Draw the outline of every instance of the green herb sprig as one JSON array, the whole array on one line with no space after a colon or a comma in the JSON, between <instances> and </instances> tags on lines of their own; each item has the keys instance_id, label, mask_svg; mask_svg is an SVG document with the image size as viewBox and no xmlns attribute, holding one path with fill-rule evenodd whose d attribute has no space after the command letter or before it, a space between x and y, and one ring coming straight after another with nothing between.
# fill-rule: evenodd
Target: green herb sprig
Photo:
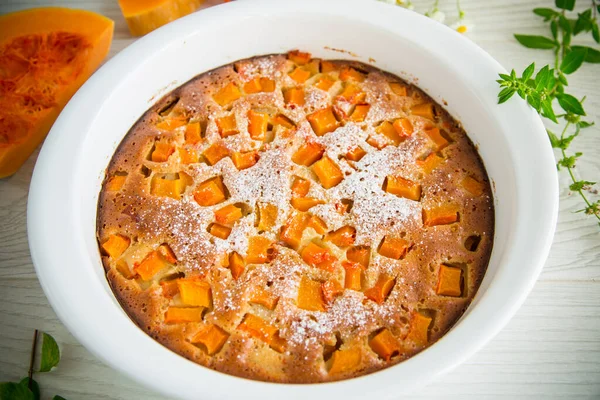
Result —
<instances>
[{"instance_id":1,"label":"green herb sprig","mask_svg":"<svg viewBox=\"0 0 600 400\"><path fill-rule=\"evenodd\" d=\"M515 34L516 41L528 48L553 50L555 58L554 66L545 65L536 73L535 63L530 64L519 77L513 69L510 74L499 74L501 79L497 81L502 89L498 95L498 103L503 103L512 97L515 93L528 102L540 115L556 124L562 119L566 123L559 135L547 129L547 133L552 147L559 150L560 156L557 162L557 169L565 168L571 180L570 190L579 194L586 206L575 212L582 212L595 217L600 221L600 200L592 201L587 196L596 182L575 178L576 160L583 155L581 152L569 153L568 149L573 140L580 134L581 130L593 126L593 122L582 120L586 115L583 105L585 97L580 100L565 91L568 86L567 75L574 73L585 63L600 63L600 51L592 47L571 44L573 37L583 33L590 33L596 43L600 43L600 30L598 24L598 15L600 11L600 5L593 1L590 8L577 14L577 18L572 18L566 13L574 11L576 0L555 0L556 9L546 8L537 8L532 11L542 17L549 26L551 37L530 35ZM557 115L554 110L554 99L563 111Z\"/></svg>"},{"instance_id":2,"label":"green herb sprig","mask_svg":"<svg viewBox=\"0 0 600 400\"><path fill-rule=\"evenodd\" d=\"M34 368L38 338L38 331L36 328L33 338L28 376L17 382L6 382L0 383L0 400L40 400L40 389L38 384L33 378ZM56 341L52 336L46 333L42 332L42 344L40 368L38 372L48 372L58 365L60 358L60 351ZM55 395L52 400L65 400L62 396Z\"/></svg>"}]
</instances>

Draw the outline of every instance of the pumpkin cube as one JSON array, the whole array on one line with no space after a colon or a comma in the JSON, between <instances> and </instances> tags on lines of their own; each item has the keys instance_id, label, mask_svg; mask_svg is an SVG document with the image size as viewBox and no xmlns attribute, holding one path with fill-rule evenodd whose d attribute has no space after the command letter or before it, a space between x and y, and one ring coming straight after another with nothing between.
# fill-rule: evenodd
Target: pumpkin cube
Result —
<instances>
[{"instance_id":1,"label":"pumpkin cube","mask_svg":"<svg viewBox=\"0 0 600 400\"><path fill-rule=\"evenodd\" d=\"M201 329L191 340L191 343L196 344L202 345L205 349L208 355L213 355L219 352L222 348L226 342L229 337L229 335L226 331L214 324L209 324Z\"/></svg>"},{"instance_id":2,"label":"pumpkin cube","mask_svg":"<svg viewBox=\"0 0 600 400\"><path fill-rule=\"evenodd\" d=\"M229 268L231 272L233 279L237 280L243 273L245 269L245 264L244 260L242 256L236 252L232 252L229 256L228 260L229 264Z\"/></svg>"},{"instance_id":3,"label":"pumpkin cube","mask_svg":"<svg viewBox=\"0 0 600 400\"><path fill-rule=\"evenodd\" d=\"M371 253L370 247L366 246L357 246L349 248L346 252L346 258L350 261L362 265L365 269L369 266Z\"/></svg>"},{"instance_id":4,"label":"pumpkin cube","mask_svg":"<svg viewBox=\"0 0 600 400\"><path fill-rule=\"evenodd\" d=\"M162 121L157 124L156 127L161 130L170 131L171 131L179 127L186 125L187 121L185 119L177 118L170 118Z\"/></svg>"},{"instance_id":5,"label":"pumpkin cube","mask_svg":"<svg viewBox=\"0 0 600 400\"><path fill-rule=\"evenodd\" d=\"M325 302L328 303L332 303L335 298L343 294L344 288L340 283L340 282L334 279L331 279L321 284L322 295Z\"/></svg>"},{"instance_id":6,"label":"pumpkin cube","mask_svg":"<svg viewBox=\"0 0 600 400\"><path fill-rule=\"evenodd\" d=\"M307 225L307 227L314 229L317 234L322 235L327 232L327 226L324 221L320 218L314 215L309 218Z\"/></svg>"},{"instance_id":7,"label":"pumpkin cube","mask_svg":"<svg viewBox=\"0 0 600 400\"><path fill-rule=\"evenodd\" d=\"M157 142L154 146L154 150L152 152L151 157L151 161L156 162L166 162L170 156L175 151L175 147L168 143L161 142Z\"/></svg>"},{"instance_id":8,"label":"pumpkin cube","mask_svg":"<svg viewBox=\"0 0 600 400\"><path fill-rule=\"evenodd\" d=\"M310 242L300 253L301 257L308 265L329 271L331 271L334 269L333 264L337 259L332 255L328 249L320 246L312 242Z\"/></svg>"},{"instance_id":9,"label":"pumpkin cube","mask_svg":"<svg viewBox=\"0 0 600 400\"><path fill-rule=\"evenodd\" d=\"M293 62L297 64L302 65L306 64L310 61L311 57L311 54L307 52L302 52L298 50L294 50L289 52L288 53L288 59Z\"/></svg>"},{"instance_id":10,"label":"pumpkin cube","mask_svg":"<svg viewBox=\"0 0 600 400\"><path fill-rule=\"evenodd\" d=\"M410 246L409 242L401 238L393 237L389 236L385 236L380 245L378 252L382 256L398 260L405 256Z\"/></svg>"},{"instance_id":11,"label":"pumpkin cube","mask_svg":"<svg viewBox=\"0 0 600 400\"><path fill-rule=\"evenodd\" d=\"M220 209L215 211L215 219L218 223L226 225L230 225L241 218L243 217L242 209L234 204L230 204Z\"/></svg>"},{"instance_id":12,"label":"pumpkin cube","mask_svg":"<svg viewBox=\"0 0 600 400\"><path fill-rule=\"evenodd\" d=\"M292 248L297 250L300 244L305 227L306 228L309 217L305 214L301 213L297 213L293 215L281 229L280 236L280 240Z\"/></svg>"},{"instance_id":13,"label":"pumpkin cube","mask_svg":"<svg viewBox=\"0 0 600 400\"><path fill-rule=\"evenodd\" d=\"M277 219L278 211L277 207L275 205L268 203L258 203L257 207L258 213L258 222L257 227L259 231L267 231L271 229L275 224Z\"/></svg>"},{"instance_id":14,"label":"pumpkin cube","mask_svg":"<svg viewBox=\"0 0 600 400\"><path fill-rule=\"evenodd\" d=\"M299 67L295 69L289 74L289 75L293 80L299 84L301 84L305 83L308 78L310 78L311 74L310 71L306 70L305 68Z\"/></svg>"},{"instance_id":15,"label":"pumpkin cube","mask_svg":"<svg viewBox=\"0 0 600 400\"><path fill-rule=\"evenodd\" d=\"M350 246L354 243L356 236L356 228L349 226L343 226L335 231L331 232L327 235L326 239L334 244L339 247L346 247Z\"/></svg>"},{"instance_id":16,"label":"pumpkin cube","mask_svg":"<svg viewBox=\"0 0 600 400\"><path fill-rule=\"evenodd\" d=\"M105 187L107 191L120 191L124 185L125 182L127 178L127 175L113 175L107 182Z\"/></svg>"},{"instance_id":17,"label":"pumpkin cube","mask_svg":"<svg viewBox=\"0 0 600 400\"><path fill-rule=\"evenodd\" d=\"M372 288L368 289L364 292L365 296L376 303L381 304L386 300L392 289L395 284L395 279L385 274L381 274L375 284Z\"/></svg>"},{"instance_id":18,"label":"pumpkin cube","mask_svg":"<svg viewBox=\"0 0 600 400\"><path fill-rule=\"evenodd\" d=\"M291 187L292 193L292 197L305 197L308 193L310 189L310 181L306 179L295 176Z\"/></svg>"},{"instance_id":19,"label":"pumpkin cube","mask_svg":"<svg viewBox=\"0 0 600 400\"><path fill-rule=\"evenodd\" d=\"M261 79L257 77L245 83L243 87L245 93L247 94L251 94L258 93L262 91L262 86L260 80Z\"/></svg>"},{"instance_id":20,"label":"pumpkin cube","mask_svg":"<svg viewBox=\"0 0 600 400\"><path fill-rule=\"evenodd\" d=\"M176 200L180 200L181 194L185 188L185 184L183 179L175 179L173 180L158 176L153 176L151 183L151 189L150 191L152 195L164 197L170 197Z\"/></svg>"},{"instance_id":21,"label":"pumpkin cube","mask_svg":"<svg viewBox=\"0 0 600 400\"><path fill-rule=\"evenodd\" d=\"M218 176L219 177L212 178L201 183L198 186L194 192L194 198L197 203L202 206L211 206L219 203L226 200L226 190L224 185L222 181L222 177Z\"/></svg>"},{"instance_id":22,"label":"pumpkin cube","mask_svg":"<svg viewBox=\"0 0 600 400\"><path fill-rule=\"evenodd\" d=\"M376 136L369 136L366 140L367 143L373 147L379 150L380 150L387 146L388 145L387 141L383 140Z\"/></svg>"},{"instance_id":23,"label":"pumpkin cube","mask_svg":"<svg viewBox=\"0 0 600 400\"><path fill-rule=\"evenodd\" d=\"M366 151L359 146L355 146L346 154L346 158L349 160L357 162L359 161L367 154Z\"/></svg>"},{"instance_id":24,"label":"pumpkin cube","mask_svg":"<svg viewBox=\"0 0 600 400\"><path fill-rule=\"evenodd\" d=\"M186 165L189 164L198 163L199 161L199 155L195 148L191 148L185 147L179 149L179 154L181 163Z\"/></svg>"},{"instance_id":25,"label":"pumpkin cube","mask_svg":"<svg viewBox=\"0 0 600 400\"><path fill-rule=\"evenodd\" d=\"M263 92L272 92L274 91L276 86L275 81L269 78L265 77L260 77L260 82L261 88Z\"/></svg>"},{"instance_id":26,"label":"pumpkin cube","mask_svg":"<svg viewBox=\"0 0 600 400\"><path fill-rule=\"evenodd\" d=\"M345 280L344 287L351 290L360 291L362 287L362 278L363 268L361 264L345 261L342 264L345 271Z\"/></svg>"},{"instance_id":27,"label":"pumpkin cube","mask_svg":"<svg viewBox=\"0 0 600 400\"><path fill-rule=\"evenodd\" d=\"M279 298L275 296L271 293L261 288L256 288L253 292L248 303L261 305L270 310L274 310L275 307Z\"/></svg>"},{"instance_id":28,"label":"pumpkin cube","mask_svg":"<svg viewBox=\"0 0 600 400\"><path fill-rule=\"evenodd\" d=\"M395 120L393 124L393 126L396 131L401 138L405 138L409 137L413 134L414 130L414 128L411 122L408 118L400 118L396 120Z\"/></svg>"},{"instance_id":29,"label":"pumpkin cube","mask_svg":"<svg viewBox=\"0 0 600 400\"><path fill-rule=\"evenodd\" d=\"M430 140L434 142L436 151L440 151L449 145L450 143L449 139L445 137L445 135L436 127L437 128L433 128L425 130L425 134L430 138Z\"/></svg>"},{"instance_id":30,"label":"pumpkin cube","mask_svg":"<svg viewBox=\"0 0 600 400\"><path fill-rule=\"evenodd\" d=\"M324 302L321 287L321 282L310 279L306 276L302 276L298 289L297 306L302 309L310 311L325 311Z\"/></svg>"},{"instance_id":31,"label":"pumpkin cube","mask_svg":"<svg viewBox=\"0 0 600 400\"><path fill-rule=\"evenodd\" d=\"M339 68L332 62L323 60L322 62L321 60L321 72L323 73L327 73L336 71Z\"/></svg>"},{"instance_id":32,"label":"pumpkin cube","mask_svg":"<svg viewBox=\"0 0 600 400\"><path fill-rule=\"evenodd\" d=\"M444 205L435 208L427 209L424 208L422 212L423 222L424 226L430 226L450 224L454 223L459 221L459 211L457 206L453 205Z\"/></svg>"},{"instance_id":33,"label":"pumpkin cube","mask_svg":"<svg viewBox=\"0 0 600 400\"><path fill-rule=\"evenodd\" d=\"M185 140L186 144L192 145L196 144L202 140L201 133L201 127L199 122L192 122L187 125L185 133Z\"/></svg>"},{"instance_id":34,"label":"pumpkin cube","mask_svg":"<svg viewBox=\"0 0 600 400\"><path fill-rule=\"evenodd\" d=\"M425 159L421 160L417 160L417 163L422 169L426 174L430 174L443 160L443 158L439 156L435 153L430 153Z\"/></svg>"},{"instance_id":35,"label":"pumpkin cube","mask_svg":"<svg viewBox=\"0 0 600 400\"><path fill-rule=\"evenodd\" d=\"M243 170L251 167L255 165L258 161L260 157L257 151L243 152L245 153L238 152L234 152L231 156L232 161L238 170Z\"/></svg>"},{"instance_id":36,"label":"pumpkin cube","mask_svg":"<svg viewBox=\"0 0 600 400\"><path fill-rule=\"evenodd\" d=\"M301 107L305 105L305 94L303 88L291 88L283 91L284 99L286 104L290 104Z\"/></svg>"},{"instance_id":37,"label":"pumpkin cube","mask_svg":"<svg viewBox=\"0 0 600 400\"><path fill-rule=\"evenodd\" d=\"M194 278L189 278L185 279L181 279L177 280L177 283L181 300L185 304L190 306L205 307L207 308L211 307L212 299L211 287L207 282Z\"/></svg>"},{"instance_id":38,"label":"pumpkin cube","mask_svg":"<svg viewBox=\"0 0 600 400\"><path fill-rule=\"evenodd\" d=\"M389 361L393 357L399 354L401 349L399 342L387 328L384 328L369 341L369 345L374 352L380 357L386 361Z\"/></svg>"},{"instance_id":39,"label":"pumpkin cube","mask_svg":"<svg viewBox=\"0 0 600 400\"><path fill-rule=\"evenodd\" d=\"M422 117L433 121L435 116L434 115L433 103L424 103L422 104L416 105L411 108L411 114L414 115Z\"/></svg>"},{"instance_id":40,"label":"pumpkin cube","mask_svg":"<svg viewBox=\"0 0 600 400\"><path fill-rule=\"evenodd\" d=\"M383 135L391 141L394 145L398 146L404 139L397 131L394 127L393 124L387 121L385 121L376 128L376 132Z\"/></svg>"},{"instance_id":41,"label":"pumpkin cube","mask_svg":"<svg viewBox=\"0 0 600 400\"><path fill-rule=\"evenodd\" d=\"M118 234L112 234L102 245L102 249L107 253L109 257L116 260L129 248L131 241L128 237Z\"/></svg>"},{"instance_id":42,"label":"pumpkin cube","mask_svg":"<svg viewBox=\"0 0 600 400\"><path fill-rule=\"evenodd\" d=\"M280 337L279 333L276 333L272 339L270 345L269 343L270 348L279 353L283 353L285 350L287 344L286 340Z\"/></svg>"},{"instance_id":43,"label":"pumpkin cube","mask_svg":"<svg viewBox=\"0 0 600 400\"><path fill-rule=\"evenodd\" d=\"M208 148L204 151L203 155L207 162L211 166L215 164L222 159L229 155L229 151L227 147L223 144L219 142L213 144Z\"/></svg>"},{"instance_id":44,"label":"pumpkin cube","mask_svg":"<svg viewBox=\"0 0 600 400\"><path fill-rule=\"evenodd\" d=\"M329 157L325 156L318 161L314 163L312 167L313 171L317 176L322 186L326 189L333 187L340 183L343 179L343 175L340 169Z\"/></svg>"},{"instance_id":45,"label":"pumpkin cube","mask_svg":"<svg viewBox=\"0 0 600 400\"><path fill-rule=\"evenodd\" d=\"M221 239L226 240L229 236L231 232L232 228L228 227L215 223L209 225L208 230L212 235Z\"/></svg>"},{"instance_id":46,"label":"pumpkin cube","mask_svg":"<svg viewBox=\"0 0 600 400\"><path fill-rule=\"evenodd\" d=\"M350 120L354 122L362 122L365 120L370 109L370 105L368 104L358 104L350 116Z\"/></svg>"},{"instance_id":47,"label":"pumpkin cube","mask_svg":"<svg viewBox=\"0 0 600 400\"><path fill-rule=\"evenodd\" d=\"M345 81L349 80L353 80L359 82L363 82L365 79L365 74L362 73L351 67L346 66L341 69L339 76L340 80Z\"/></svg>"},{"instance_id":48,"label":"pumpkin cube","mask_svg":"<svg viewBox=\"0 0 600 400\"><path fill-rule=\"evenodd\" d=\"M357 86L353 84L349 84L344 87L344 90L340 93L339 97L352 104L357 104L364 103L366 98L366 93L361 89Z\"/></svg>"},{"instance_id":49,"label":"pumpkin cube","mask_svg":"<svg viewBox=\"0 0 600 400\"><path fill-rule=\"evenodd\" d=\"M232 114L225 117L220 118L216 119L216 122L220 136L224 138L230 136L238 134L240 132L237 128L237 124L236 120L235 115Z\"/></svg>"},{"instance_id":50,"label":"pumpkin cube","mask_svg":"<svg viewBox=\"0 0 600 400\"><path fill-rule=\"evenodd\" d=\"M163 259L169 263L174 265L177 263L177 259L173 251L169 245L165 244L161 244L157 249L157 250L159 254Z\"/></svg>"},{"instance_id":51,"label":"pumpkin cube","mask_svg":"<svg viewBox=\"0 0 600 400\"><path fill-rule=\"evenodd\" d=\"M336 350L332 355L328 363L329 365L329 374L333 375L338 374L347 373L352 371L358 368L361 362L361 352L360 348L356 347L350 349L340 350Z\"/></svg>"},{"instance_id":52,"label":"pumpkin cube","mask_svg":"<svg viewBox=\"0 0 600 400\"><path fill-rule=\"evenodd\" d=\"M157 274L161 270L169 265L167 261L156 251L152 251L143 259L141 263L134 265L134 271L145 281L149 280Z\"/></svg>"},{"instance_id":53,"label":"pumpkin cube","mask_svg":"<svg viewBox=\"0 0 600 400\"><path fill-rule=\"evenodd\" d=\"M289 118L282 114L276 114L271 120L271 125L276 126L280 125L286 128L287 129L291 129L295 127L295 125L292 120L289 119Z\"/></svg>"},{"instance_id":54,"label":"pumpkin cube","mask_svg":"<svg viewBox=\"0 0 600 400\"><path fill-rule=\"evenodd\" d=\"M316 87L324 91L329 91L329 90L335 83L335 79L334 79L328 75L323 75L318 79L314 85Z\"/></svg>"},{"instance_id":55,"label":"pumpkin cube","mask_svg":"<svg viewBox=\"0 0 600 400\"><path fill-rule=\"evenodd\" d=\"M478 197L482 195L484 190L484 185L480 182L470 176L467 176L461 181L461 185L463 188L474 196Z\"/></svg>"},{"instance_id":56,"label":"pumpkin cube","mask_svg":"<svg viewBox=\"0 0 600 400\"><path fill-rule=\"evenodd\" d=\"M401 96L406 96L407 94L407 88L403 84L396 82L393 82L389 83L390 88L396 95Z\"/></svg>"},{"instance_id":57,"label":"pumpkin cube","mask_svg":"<svg viewBox=\"0 0 600 400\"><path fill-rule=\"evenodd\" d=\"M437 282L436 292L438 295L445 296L458 297L462 296L462 284L463 280L462 273L462 268L454 267L442 264L439 269L438 284Z\"/></svg>"},{"instance_id":58,"label":"pumpkin cube","mask_svg":"<svg viewBox=\"0 0 600 400\"><path fill-rule=\"evenodd\" d=\"M250 314L246 314L241 322L237 328L247 333L251 336L264 342L270 344L275 336L278 332L277 328L256 315Z\"/></svg>"},{"instance_id":59,"label":"pumpkin cube","mask_svg":"<svg viewBox=\"0 0 600 400\"><path fill-rule=\"evenodd\" d=\"M247 114L248 120L248 131L252 139L264 141L265 139L270 117L267 113L263 113L257 112L253 110L249 110Z\"/></svg>"},{"instance_id":60,"label":"pumpkin cube","mask_svg":"<svg viewBox=\"0 0 600 400\"><path fill-rule=\"evenodd\" d=\"M306 117L310 124L313 130L317 136L321 136L327 133L335 131L339 125L339 124L333 113L332 106L324 109L317 111L311 114Z\"/></svg>"},{"instance_id":61,"label":"pumpkin cube","mask_svg":"<svg viewBox=\"0 0 600 400\"><path fill-rule=\"evenodd\" d=\"M242 96L241 92L238 87L238 86L231 82L224 87L220 91L213 95L213 99L214 99L216 103L223 107L228 105Z\"/></svg>"},{"instance_id":62,"label":"pumpkin cube","mask_svg":"<svg viewBox=\"0 0 600 400\"><path fill-rule=\"evenodd\" d=\"M409 332L406 339L411 341L419 346L424 346L428 344L429 340L429 332L432 321L432 318L429 317L418 312L414 312L411 320Z\"/></svg>"},{"instance_id":63,"label":"pumpkin cube","mask_svg":"<svg viewBox=\"0 0 600 400\"><path fill-rule=\"evenodd\" d=\"M166 312L164 316L164 322L168 324L174 324L196 322L201 322L204 309L203 307L169 307Z\"/></svg>"},{"instance_id":64,"label":"pumpkin cube","mask_svg":"<svg viewBox=\"0 0 600 400\"><path fill-rule=\"evenodd\" d=\"M318 143L314 142L309 143L305 143L296 151L292 157L292 161L297 164L306 166L310 166L322 157L324 152L324 147Z\"/></svg>"},{"instance_id":65,"label":"pumpkin cube","mask_svg":"<svg viewBox=\"0 0 600 400\"><path fill-rule=\"evenodd\" d=\"M300 211L305 212L309 210L311 208L317 205L326 203L322 200L317 199L315 198L299 197L295 197L291 199L291 205L296 209Z\"/></svg>"},{"instance_id":66,"label":"pumpkin cube","mask_svg":"<svg viewBox=\"0 0 600 400\"><path fill-rule=\"evenodd\" d=\"M254 236L250 237L248 247L246 260L248 264L261 264L266 263L270 261L272 257L272 242L268 238L261 236Z\"/></svg>"},{"instance_id":67,"label":"pumpkin cube","mask_svg":"<svg viewBox=\"0 0 600 400\"><path fill-rule=\"evenodd\" d=\"M419 201L421 197L421 185L417 183L401 177L395 176L387 176L384 182L383 190L394 195L416 201Z\"/></svg>"},{"instance_id":68,"label":"pumpkin cube","mask_svg":"<svg viewBox=\"0 0 600 400\"><path fill-rule=\"evenodd\" d=\"M162 296L166 298L171 299L176 295L180 292L179 291L177 283L177 279L173 279L171 280L161 281L160 284L162 291Z\"/></svg>"}]
</instances>

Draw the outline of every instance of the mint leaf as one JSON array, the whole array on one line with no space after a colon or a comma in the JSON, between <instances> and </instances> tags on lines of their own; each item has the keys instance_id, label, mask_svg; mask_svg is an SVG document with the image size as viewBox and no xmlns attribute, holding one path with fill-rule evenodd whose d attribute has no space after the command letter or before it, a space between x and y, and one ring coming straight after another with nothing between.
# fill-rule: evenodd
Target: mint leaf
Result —
<instances>
[{"instance_id":1,"label":"mint leaf","mask_svg":"<svg viewBox=\"0 0 600 400\"><path fill-rule=\"evenodd\" d=\"M579 124L579 127L583 129L586 128L590 127L594 125L594 122L581 121L577 124Z\"/></svg>"},{"instance_id":2,"label":"mint leaf","mask_svg":"<svg viewBox=\"0 0 600 400\"><path fill-rule=\"evenodd\" d=\"M577 35L583 31L588 32L592 29L592 22L591 18L592 14L592 10L588 8L584 13L578 14L578 18L574 27L573 32L574 35Z\"/></svg>"},{"instance_id":3,"label":"mint leaf","mask_svg":"<svg viewBox=\"0 0 600 400\"><path fill-rule=\"evenodd\" d=\"M566 74L570 74L576 71L583 63L587 56L587 49L578 49L570 51L563 60L560 66L561 71Z\"/></svg>"},{"instance_id":4,"label":"mint leaf","mask_svg":"<svg viewBox=\"0 0 600 400\"><path fill-rule=\"evenodd\" d=\"M600 63L600 51L597 50L593 48L584 46L571 46L572 50L577 50L586 49L587 51L585 62L592 63Z\"/></svg>"},{"instance_id":5,"label":"mint leaf","mask_svg":"<svg viewBox=\"0 0 600 400\"><path fill-rule=\"evenodd\" d=\"M38 383L34 380L32 378L31 389L29 389L29 379L30 378L26 377L19 382L20 385L24 386L30 390L32 392L34 396L34 400L40 400L40 389Z\"/></svg>"},{"instance_id":6,"label":"mint leaf","mask_svg":"<svg viewBox=\"0 0 600 400\"><path fill-rule=\"evenodd\" d=\"M556 21L557 20L553 20L550 25L551 32L554 39L556 40L558 37L558 25Z\"/></svg>"},{"instance_id":7,"label":"mint leaf","mask_svg":"<svg viewBox=\"0 0 600 400\"><path fill-rule=\"evenodd\" d=\"M547 133L550 140L551 144L553 148L560 148L560 139L554 133L549 130L547 130Z\"/></svg>"},{"instance_id":8,"label":"mint leaf","mask_svg":"<svg viewBox=\"0 0 600 400\"><path fill-rule=\"evenodd\" d=\"M536 8L532 11L537 15L543 17L544 17L544 21L547 21L558 14L557 12L552 9L548 8Z\"/></svg>"},{"instance_id":9,"label":"mint leaf","mask_svg":"<svg viewBox=\"0 0 600 400\"><path fill-rule=\"evenodd\" d=\"M46 333L42 332L43 340L42 344L42 348L40 372L48 372L59 363L60 359L60 352L57 344L54 338L50 335Z\"/></svg>"},{"instance_id":10,"label":"mint leaf","mask_svg":"<svg viewBox=\"0 0 600 400\"><path fill-rule=\"evenodd\" d=\"M598 26L598 24L593 24L592 27L592 35L594 39L597 43L600 43L600 32Z\"/></svg>"},{"instance_id":11,"label":"mint leaf","mask_svg":"<svg viewBox=\"0 0 600 400\"><path fill-rule=\"evenodd\" d=\"M498 104L501 104L505 102L512 97L516 90L517 89L515 89L511 87L505 87L498 95Z\"/></svg>"},{"instance_id":12,"label":"mint leaf","mask_svg":"<svg viewBox=\"0 0 600 400\"><path fill-rule=\"evenodd\" d=\"M35 400L34 393L25 386L12 382L6 382L4 383L0 383L0 400Z\"/></svg>"},{"instance_id":13,"label":"mint leaf","mask_svg":"<svg viewBox=\"0 0 600 400\"><path fill-rule=\"evenodd\" d=\"M535 70L535 63L532 63L523 71L521 79L523 82L527 82L531 77L533 74Z\"/></svg>"},{"instance_id":14,"label":"mint leaf","mask_svg":"<svg viewBox=\"0 0 600 400\"><path fill-rule=\"evenodd\" d=\"M535 90L539 91L546 87L550 78L551 74L550 70L548 65L547 65L540 69L536 75L535 80Z\"/></svg>"},{"instance_id":15,"label":"mint leaf","mask_svg":"<svg viewBox=\"0 0 600 400\"><path fill-rule=\"evenodd\" d=\"M578 99L573 96L566 93L558 93L556 96L558 101L560 105L565 111L570 112L577 115L586 115L582 105L581 104Z\"/></svg>"},{"instance_id":16,"label":"mint leaf","mask_svg":"<svg viewBox=\"0 0 600 400\"><path fill-rule=\"evenodd\" d=\"M555 3L556 7L566 10L573 11L575 4L575 0L555 0Z\"/></svg>"},{"instance_id":17,"label":"mint leaf","mask_svg":"<svg viewBox=\"0 0 600 400\"><path fill-rule=\"evenodd\" d=\"M557 119L552 107L552 99L550 98L546 98L545 100L541 102L542 116L543 116L549 119L555 123L558 123Z\"/></svg>"},{"instance_id":18,"label":"mint leaf","mask_svg":"<svg viewBox=\"0 0 600 400\"><path fill-rule=\"evenodd\" d=\"M549 38L543 36L514 34L514 36L519 43L528 48L541 49L551 49L557 46L555 41Z\"/></svg>"}]
</instances>

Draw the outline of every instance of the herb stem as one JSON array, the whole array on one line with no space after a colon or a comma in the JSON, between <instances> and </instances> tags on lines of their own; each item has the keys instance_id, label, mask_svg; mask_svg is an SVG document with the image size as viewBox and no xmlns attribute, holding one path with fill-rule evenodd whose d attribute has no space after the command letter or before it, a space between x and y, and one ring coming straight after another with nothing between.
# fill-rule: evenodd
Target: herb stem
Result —
<instances>
[{"instance_id":1,"label":"herb stem","mask_svg":"<svg viewBox=\"0 0 600 400\"><path fill-rule=\"evenodd\" d=\"M35 329L34 332L31 351L29 368L28 373L28 387L31 391L32 387L32 379L34 366L37 343L38 331L39 330Z\"/></svg>"}]
</instances>

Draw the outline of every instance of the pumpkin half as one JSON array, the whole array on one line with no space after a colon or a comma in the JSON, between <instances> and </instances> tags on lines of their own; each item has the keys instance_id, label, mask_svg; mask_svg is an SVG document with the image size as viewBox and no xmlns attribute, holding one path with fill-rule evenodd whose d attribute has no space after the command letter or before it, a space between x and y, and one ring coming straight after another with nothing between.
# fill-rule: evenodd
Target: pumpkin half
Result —
<instances>
[{"instance_id":1,"label":"pumpkin half","mask_svg":"<svg viewBox=\"0 0 600 400\"><path fill-rule=\"evenodd\" d=\"M112 20L92 12L56 7L49 7L21 11L0 16L0 179L14 174L46 136L61 110L76 91L95 70L107 55L112 39L114 24Z\"/></svg>"},{"instance_id":2,"label":"pumpkin half","mask_svg":"<svg viewBox=\"0 0 600 400\"><path fill-rule=\"evenodd\" d=\"M204 0L119 0L119 4L123 15L128 25L130 32L133 36L142 36L151 31L172 21L195 11L200 7Z\"/></svg>"}]
</instances>

